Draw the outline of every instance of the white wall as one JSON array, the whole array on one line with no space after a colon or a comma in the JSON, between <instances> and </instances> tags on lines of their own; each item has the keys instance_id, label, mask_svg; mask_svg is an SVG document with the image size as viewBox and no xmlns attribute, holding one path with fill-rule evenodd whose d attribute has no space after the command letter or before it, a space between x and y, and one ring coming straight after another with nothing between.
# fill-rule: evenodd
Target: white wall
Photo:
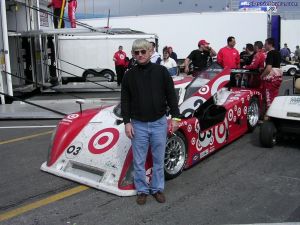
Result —
<instances>
[{"instance_id":1,"label":"white wall","mask_svg":"<svg viewBox=\"0 0 300 225\"><path fill-rule=\"evenodd\" d=\"M281 20L281 46L282 48L285 42L286 44L287 42L288 46L293 53L296 48L296 45L300 45L300 20Z\"/></svg>"},{"instance_id":2,"label":"white wall","mask_svg":"<svg viewBox=\"0 0 300 225\"><path fill-rule=\"evenodd\" d=\"M216 13L192 13L176 14L154 15L141 16L121 17L114 17L110 18L110 27L115 28L129 28L146 32L147 33L154 33L158 35L159 39L159 50L161 54L163 46L172 46L179 58L185 58L192 50L197 48L197 44L200 39L206 39L216 51L227 44L226 41L228 36L236 36L237 45L236 48L240 51L248 43L252 43L259 40L264 41L267 37L267 14L263 12L218 12ZM80 21L96 27L103 27L107 25L107 19L103 18L98 19L90 19L82 20Z\"/></svg>"}]
</instances>

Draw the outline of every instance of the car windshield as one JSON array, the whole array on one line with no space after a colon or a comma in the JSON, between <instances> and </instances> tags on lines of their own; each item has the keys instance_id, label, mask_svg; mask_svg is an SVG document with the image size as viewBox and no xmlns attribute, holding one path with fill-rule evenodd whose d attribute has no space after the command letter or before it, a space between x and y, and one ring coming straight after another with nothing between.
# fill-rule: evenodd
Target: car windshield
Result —
<instances>
[{"instance_id":1,"label":"car windshield","mask_svg":"<svg viewBox=\"0 0 300 225\"><path fill-rule=\"evenodd\" d=\"M121 103L117 104L113 110L114 114L118 117L122 117L121 114ZM179 88L175 88L175 91L177 98L178 101L179 99L180 96L179 96L181 92L181 89Z\"/></svg>"},{"instance_id":2,"label":"car windshield","mask_svg":"<svg viewBox=\"0 0 300 225\"><path fill-rule=\"evenodd\" d=\"M197 76L188 86L186 91L185 94L184 100L188 99L189 98L203 86L205 85L218 74L224 69L219 65L215 63L213 63L213 64L199 74Z\"/></svg>"}]
</instances>

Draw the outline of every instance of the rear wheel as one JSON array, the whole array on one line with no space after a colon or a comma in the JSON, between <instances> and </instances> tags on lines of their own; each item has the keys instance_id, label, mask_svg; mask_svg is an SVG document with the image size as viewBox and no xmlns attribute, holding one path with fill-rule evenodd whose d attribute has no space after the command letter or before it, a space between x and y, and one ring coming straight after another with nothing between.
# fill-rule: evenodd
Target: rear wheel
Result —
<instances>
[{"instance_id":1,"label":"rear wheel","mask_svg":"<svg viewBox=\"0 0 300 225\"><path fill-rule=\"evenodd\" d=\"M263 147L271 148L276 144L277 134L277 130L274 123L271 121L266 121L261 125L260 130L260 143L261 143Z\"/></svg>"},{"instance_id":2,"label":"rear wheel","mask_svg":"<svg viewBox=\"0 0 300 225\"><path fill-rule=\"evenodd\" d=\"M259 108L258 99L255 97L253 97L250 101L248 109L247 117L248 131L250 131L250 132L254 130L258 123L258 121L260 116L260 112Z\"/></svg>"},{"instance_id":3,"label":"rear wheel","mask_svg":"<svg viewBox=\"0 0 300 225\"><path fill-rule=\"evenodd\" d=\"M295 76L297 71L295 68L290 68L287 73L289 74L287 75L294 76Z\"/></svg>"},{"instance_id":4,"label":"rear wheel","mask_svg":"<svg viewBox=\"0 0 300 225\"><path fill-rule=\"evenodd\" d=\"M165 155L164 165L165 175L166 179L172 179L180 175L185 166L187 158L187 149L186 140L183 134L177 131L167 140Z\"/></svg>"},{"instance_id":5,"label":"rear wheel","mask_svg":"<svg viewBox=\"0 0 300 225\"><path fill-rule=\"evenodd\" d=\"M106 70L100 73L100 75L104 77L107 81L112 82L114 81L114 77L115 75L112 71Z\"/></svg>"}]
</instances>

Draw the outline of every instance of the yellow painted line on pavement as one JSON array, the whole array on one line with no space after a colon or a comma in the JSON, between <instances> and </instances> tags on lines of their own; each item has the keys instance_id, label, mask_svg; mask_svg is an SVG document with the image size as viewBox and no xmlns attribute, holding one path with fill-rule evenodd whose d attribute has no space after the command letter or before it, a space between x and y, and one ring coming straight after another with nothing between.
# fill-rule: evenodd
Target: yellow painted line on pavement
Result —
<instances>
[{"instance_id":1,"label":"yellow painted line on pavement","mask_svg":"<svg viewBox=\"0 0 300 225\"><path fill-rule=\"evenodd\" d=\"M46 131L48 132L44 132L37 134L31 135L22 137L9 140L4 141L0 141L0 145L11 143L25 140L30 139L41 136L49 134L50 134L54 131Z\"/></svg>"},{"instance_id":2,"label":"yellow painted line on pavement","mask_svg":"<svg viewBox=\"0 0 300 225\"><path fill-rule=\"evenodd\" d=\"M35 209L49 204L65 198L89 189L89 187L81 185L76 187L59 193L48 197L44 199L34 202L29 204L10 211L0 214L0 222L7 220L20 215L27 212Z\"/></svg>"}]
</instances>

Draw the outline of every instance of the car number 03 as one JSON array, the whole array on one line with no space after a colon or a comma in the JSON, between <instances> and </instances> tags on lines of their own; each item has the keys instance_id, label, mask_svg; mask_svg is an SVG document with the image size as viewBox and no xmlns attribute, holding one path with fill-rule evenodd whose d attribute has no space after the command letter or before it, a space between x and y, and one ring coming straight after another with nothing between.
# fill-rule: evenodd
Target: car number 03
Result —
<instances>
[{"instance_id":1,"label":"car number 03","mask_svg":"<svg viewBox=\"0 0 300 225\"><path fill-rule=\"evenodd\" d=\"M70 159L74 158L80 153L82 149L82 145L78 143L77 143L73 145L71 145L69 146L66 151L66 157Z\"/></svg>"}]
</instances>

